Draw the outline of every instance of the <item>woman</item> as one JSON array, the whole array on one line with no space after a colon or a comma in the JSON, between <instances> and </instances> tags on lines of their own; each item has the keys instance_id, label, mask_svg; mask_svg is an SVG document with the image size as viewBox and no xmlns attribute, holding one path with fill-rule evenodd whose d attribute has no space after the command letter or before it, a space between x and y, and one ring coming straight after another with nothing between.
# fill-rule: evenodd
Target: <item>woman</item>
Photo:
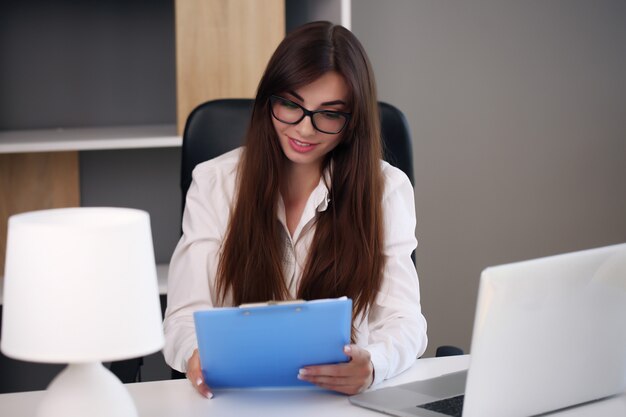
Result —
<instances>
[{"instance_id":1,"label":"woman","mask_svg":"<svg viewBox=\"0 0 626 417\"><path fill-rule=\"evenodd\" d=\"M245 146L195 167L183 218L183 235L174 252L170 266L167 310L164 325L166 340L164 354L168 365L185 373L199 392L211 399L210 388L203 382L192 316L194 310L271 300L328 298L346 296L353 299L352 343L343 349L350 358L349 363L306 367L297 377L325 388L348 394L357 393L408 368L426 348L426 323L421 313L417 275L410 256L416 245L413 187L404 173L381 160L380 130L375 84L371 67L362 46L348 29L325 22L314 22L295 30L282 41L270 60L258 88Z\"/></svg>"}]
</instances>

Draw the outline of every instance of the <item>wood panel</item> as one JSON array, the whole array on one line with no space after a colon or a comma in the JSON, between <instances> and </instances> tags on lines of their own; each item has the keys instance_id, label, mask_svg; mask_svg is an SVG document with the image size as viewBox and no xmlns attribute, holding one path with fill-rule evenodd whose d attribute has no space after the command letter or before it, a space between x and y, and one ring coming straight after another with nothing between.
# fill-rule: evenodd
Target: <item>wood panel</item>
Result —
<instances>
[{"instance_id":1,"label":"wood panel","mask_svg":"<svg viewBox=\"0 0 626 417\"><path fill-rule=\"evenodd\" d=\"M175 9L176 41L177 89L177 112L178 131L181 135L187 116L199 104L210 99L223 98L254 97L257 85L271 55L285 35L285 0L176 0Z\"/></svg>"},{"instance_id":2,"label":"wood panel","mask_svg":"<svg viewBox=\"0 0 626 417\"><path fill-rule=\"evenodd\" d=\"M47 152L45 153L30 153L0 154L0 275L4 276L4 265L6 250L7 222L10 215L33 210L76 206L80 204L78 152Z\"/></svg>"}]
</instances>

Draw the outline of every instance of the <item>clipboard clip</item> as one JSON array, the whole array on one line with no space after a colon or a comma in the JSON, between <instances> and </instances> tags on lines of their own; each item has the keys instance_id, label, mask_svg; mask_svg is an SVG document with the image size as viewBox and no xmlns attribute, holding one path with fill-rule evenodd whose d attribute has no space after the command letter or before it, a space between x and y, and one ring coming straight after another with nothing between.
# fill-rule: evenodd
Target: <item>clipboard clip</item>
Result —
<instances>
[{"instance_id":1,"label":"clipboard clip","mask_svg":"<svg viewBox=\"0 0 626 417\"><path fill-rule=\"evenodd\" d=\"M249 308L269 306L279 305L283 305L300 304L305 303L305 300L299 299L295 299L297 300L287 300L283 301L275 300L271 300L266 302L250 303L241 304L238 308Z\"/></svg>"}]
</instances>

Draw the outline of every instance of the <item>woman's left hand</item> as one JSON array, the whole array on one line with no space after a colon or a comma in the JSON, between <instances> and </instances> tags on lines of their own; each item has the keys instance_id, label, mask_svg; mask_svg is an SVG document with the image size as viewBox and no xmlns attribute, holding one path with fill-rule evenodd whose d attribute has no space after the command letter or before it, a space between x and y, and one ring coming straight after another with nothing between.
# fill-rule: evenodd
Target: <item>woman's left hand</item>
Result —
<instances>
[{"instance_id":1,"label":"woman's left hand","mask_svg":"<svg viewBox=\"0 0 626 417\"><path fill-rule=\"evenodd\" d=\"M299 373L298 378L312 383L321 387L327 389L350 395L356 394L368 388L372 384L373 380L374 371L369 352L353 344L344 347L344 353L350 357L350 362L331 365L308 366L301 369Z\"/></svg>"}]
</instances>

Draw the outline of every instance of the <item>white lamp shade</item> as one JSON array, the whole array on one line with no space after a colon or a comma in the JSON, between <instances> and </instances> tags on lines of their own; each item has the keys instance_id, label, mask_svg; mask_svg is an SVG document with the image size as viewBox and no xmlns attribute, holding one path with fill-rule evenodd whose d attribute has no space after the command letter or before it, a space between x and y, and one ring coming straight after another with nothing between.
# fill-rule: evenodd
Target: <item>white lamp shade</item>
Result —
<instances>
[{"instance_id":1,"label":"white lamp shade","mask_svg":"<svg viewBox=\"0 0 626 417\"><path fill-rule=\"evenodd\" d=\"M145 355L160 350L164 344L149 215L145 211L116 208L70 208L38 211L15 215L9 218L5 273L2 333L0 340L2 352L13 358L31 361L52 363L110 361Z\"/></svg>"}]
</instances>

